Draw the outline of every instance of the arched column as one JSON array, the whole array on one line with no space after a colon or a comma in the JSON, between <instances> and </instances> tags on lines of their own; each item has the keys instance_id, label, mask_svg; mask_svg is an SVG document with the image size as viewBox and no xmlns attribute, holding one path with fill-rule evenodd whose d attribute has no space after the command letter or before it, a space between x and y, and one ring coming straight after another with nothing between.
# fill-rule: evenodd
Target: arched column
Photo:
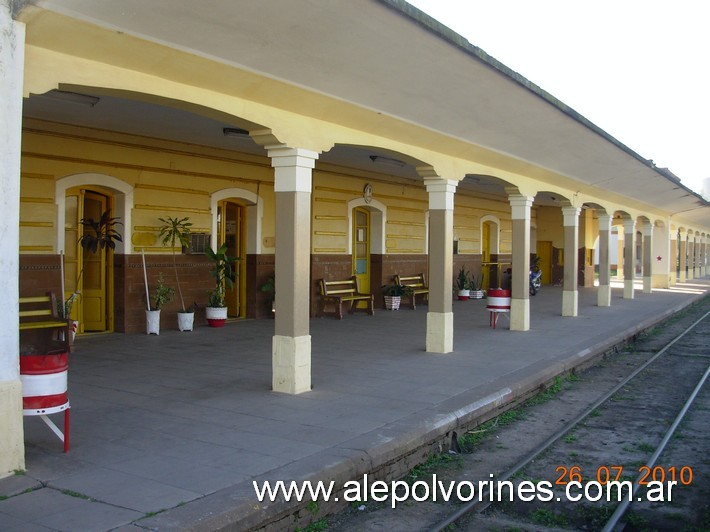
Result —
<instances>
[{"instance_id":1,"label":"arched column","mask_svg":"<svg viewBox=\"0 0 710 532\"><path fill-rule=\"evenodd\" d=\"M310 260L311 244L310 232L311 212L312 173L318 154L313 151L279 145L266 147L275 171L275 205L277 214L275 224L275 276L277 297L275 303L275 332L272 343L272 385L274 391L295 394L311 391L311 337L309 333Z\"/></svg>"},{"instance_id":2,"label":"arched column","mask_svg":"<svg viewBox=\"0 0 710 532\"><path fill-rule=\"evenodd\" d=\"M652 276L653 236L653 224L648 220L644 223L643 232L643 249L642 266L643 288L643 293L652 293Z\"/></svg>"},{"instance_id":3,"label":"arched column","mask_svg":"<svg viewBox=\"0 0 710 532\"><path fill-rule=\"evenodd\" d=\"M701 243L701 266L700 273L701 277L705 277L707 274L707 236L703 236Z\"/></svg>"},{"instance_id":4,"label":"arched column","mask_svg":"<svg viewBox=\"0 0 710 532\"><path fill-rule=\"evenodd\" d=\"M691 280L695 278L695 271L694 273L695 265L695 239L694 234L690 233L688 236L687 247L687 265L686 280Z\"/></svg>"},{"instance_id":5,"label":"arched column","mask_svg":"<svg viewBox=\"0 0 710 532\"><path fill-rule=\"evenodd\" d=\"M652 263L651 272L653 288L669 288L672 279L675 275L675 262L670 259L674 257L671 247L671 234L667 225L657 221L653 231L652 241L653 243L653 254L651 258ZM671 264L673 264L673 271L671 271Z\"/></svg>"},{"instance_id":6,"label":"arched column","mask_svg":"<svg viewBox=\"0 0 710 532\"><path fill-rule=\"evenodd\" d=\"M687 278L686 272L687 264L687 235L681 233L679 243L679 269L678 282L685 282Z\"/></svg>"},{"instance_id":7,"label":"arched column","mask_svg":"<svg viewBox=\"0 0 710 532\"><path fill-rule=\"evenodd\" d=\"M578 315L578 266L579 260L578 256L579 224L579 214L581 210L579 207L566 206L562 207L564 231L564 267L563 288L562 315L565 316L573 317Z\"/></svg>"},{"instance_id":8,"label":"arched column","mask_svg":"<svg viewBox=\"0 0 710 532\"><path fill-rule=\"evenodd\" d=\"M425 178L424 183L429 195L429 216L431 237L429 243L429 302L427 318L426 343L426 351L434 353L448 353L453 351L453 335L454 331L452 299L453 253L453 221L454 195L458 181L440 178Z\"/></svg>"},{"instance_id":9,"label":"arched column","mask_svg":"<svg viewBox=\"0 0 710 532\"><path fill-rule=\"evenodd\" d=\"M510 324L510 330L526 331L530 329L529 284L530 250L530 231L531 209L534 197L522 195L518 193L509 193L508 197L511 207L512 229L512 266Z\"/></svg>"},{"instance_id":10,"label":"arched column","mask_svg":"<svg viewBox=\"0 0 710 532\"><path fill-rule=\"evenodd\" d=\"M598 213L599 237L599 285L597 293L597 304L601 307L609 307L611 303L610 268L610 244L611 222L611 215L604 213Z\"/></svg>"},{"instance_id":11,"label":"arched column","mask_svg":"<svg viewBox=\"0 0 710 532\"><path fill-rule=\"evenodd\" d=\"M635 230L636 224L635 220L629 219L625 219L623 223L624 229L624 263L623 267L624 277L623 299L634 299L635 256Z\"/></svg>"},{"instance_id":12,"label":"arched column","mask_svg":"<svg viewBox=\"0 0 710 532\"><path fill-rule=\"evenodd\" d=\"M22 98L25 41L25 25L12 19L10 2L1 2L0 7L0 90L0 157L1 161L0 168L0 253L3 270L0 276L0 289L6 303L0 306L0 322L4 324L0 331L0 478L10 475L15 470L25 470L22 407L22 390L19 373L18 349L19 343L18 323L19 279L19 222Z\"/></svg>"}]
</instances>

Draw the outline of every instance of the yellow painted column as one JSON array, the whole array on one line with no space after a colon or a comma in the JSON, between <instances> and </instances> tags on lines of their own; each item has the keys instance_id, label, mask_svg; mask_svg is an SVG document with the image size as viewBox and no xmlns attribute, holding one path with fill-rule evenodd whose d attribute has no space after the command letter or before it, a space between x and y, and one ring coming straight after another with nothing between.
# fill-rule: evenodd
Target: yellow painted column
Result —
<instances>
[{"instance_id":1,"label":"yellow painted column","mask_svg":"<svg viewBox=\"0 0 710 532\"><path fill-rule=\"evenodd\" d=\"M701 266L700 273L701 277L705 277L707 274L707 243L706 241L707 237L704 237L701 244Z\"/></svg>"},{"instance_id":2,"label":"yellow painted column","mask_svg":"<svg viewBox=\"0 0 710 532\"><path fill-rule=\"evenodd\" d=\"M624 229L624 265L623 267L624 277L623 299L634 299L635 256L635 230L636 224L635 220L628 219L623 221Z\"/></svg>"},{"instance_id":3,"label":"yellow painted column","mask_svg":"<svg viewBox=\"0 0 710 532\"><path fill-rule=\"evenodd\" d=\"M597 305L601 307L609 307L611 303L610 268L610 243L611 221L611 215L604 213L598 213L599 239L599 284L597 292Z\"/></svg>"},{"instance_id":4,"label":"yellow painted column","mask_svg":"<svg viewBox=\"0 0 710 532\"><path fill-rule=\"evenodd\" d=\"M530 254L530 231L531 209L534 197L517 194L509 194L508 198L511 206L512 230L512 264L510 330L525 331L530 330L529 280Z\"/></svg>"},{"instance_id":5,"label":"yellow painted column","mask_svg":"<svg viewBox=\"0 0 710 532\"><path fill-rule=\"evenodd\" d=\"M453 219L454 195L458 182L454 180L432 178L423 180L429 195L429 298L427 318L426 352L446 354L453 351L453 337L454 329L452 299L453 253Z\"/></svg>"},{"instance_id":6,"label":"yellow painted column","mask_svg":"<svg viewBox=\"0 0 710 532\"><path fill-rule=\"evenodd\" d=\"M674 255L672 249L671 233L667 225L658 225L653 228L653 234L652 238L653 246L653 252L651 258L652 267L651 265L652 288L669 288L675 276L675 262L673 259Z\"/></svg>"},{"instance_id":7,"label":"yellow painted column","mask_svg":"<svg viewBox=\"0 0 710 532\"><path fill-rule=\"evenodd\" d=\"M675 286L677 282L677 259L679 250L678 249L678 242L677 238L673 238L673 233L671 232L670 242L669 265L669 286Z\"/></svg>"},{"instance_id":8,"label":"yellow painted column","mask_svg":"<svg viewBox=\"0 0 710 532\"><path fill-rule=\"evenodd\" d=\"M582 210L578 207L566 206L562 207L564 231L564 268L563 287L562 316L574 317L578 315L578 254L579 213Z\"/></svg>"},{"instance_id":9,"label":"yellow painted column","mask_svg":"<svg viewBox=\"0 0 710 532\"><path fill-rule=\"evenodd\" d=\"M679 263L679 270L678 282L686 282L687 254L687 243L685 235L681 235L679 243L680 252Z\"/></svg>"},{"instance_id":10,"label":"yellow painted column","mask_svg":"<svg viewBox=\"0 0 710 532\"><path fill-rule=\"evenodd\" d=\"M643 249L642 266L643 288L643 293L652 293L652 268L653 246L652 238L653 238L653 222L645 222L643 230Z\"/></svg>"},{"instance_id":11,"label":"yellow painted column","mask_svg":"<svg viewBox=\"0 0 710 532\"><path fill-rule=\"evenodd\" d=\"M8 1L0 5L0 107L0 160L1 205L0 212L0 255L2 259L2 274L0 278L0 291L3 295L4 304L0 305L0 321L3 325L0 329L0 478L10 475L15 470L25 470L22 406L22 389L19 372L19 334L18 330L19 282L19 255L20 156L21 148L22 97L25 41L25 25L13 20Z\"/></svg>"},{"instance_id":12,"label":"yellow painted column","mask_svg":"<svg viewBox=\"0 0 710 532\"><path fill-rule=\"evenodd\" d=\"M623 270L624 258L625 240L624 231L620 229L622 228L617 226L617 262L616 279L619 281L623 281L624 277L624 268Z\"/></svg>"},{"instance_id":13,"label":"yellow painted column","mask_svg":"<svg viewBox=\"0 0 710 532\"><path fill-rule=\"evenodd\" d=\"M309 332L310 261L311 241L310 237L312 173L318 154L312 151L284 146L266 146L275 171L275 200L276 206L275 235L275 280L276 284L275 315L275 332L272 343L272 386L274 391L295 394L311 391L311 337Z\"/></svg>"},{"instance_id":14,"label":"yellow painted column","mask_svg":"<svg viewBox=\"0 0 710 532\"><path fill-rule=\"evenodd\" d=\"M686 280L691 280L695 277L694 273L695 263L695 240L694 236L689 236L687 244L687 267Z\"/></svg>"}]
</instances>

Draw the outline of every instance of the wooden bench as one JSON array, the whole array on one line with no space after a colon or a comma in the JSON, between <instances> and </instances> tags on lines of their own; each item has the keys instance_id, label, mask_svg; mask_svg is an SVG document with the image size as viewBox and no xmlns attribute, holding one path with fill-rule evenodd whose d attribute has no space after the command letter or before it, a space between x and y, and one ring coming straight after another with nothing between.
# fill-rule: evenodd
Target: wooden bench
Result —
<instances>
[{"instance_id":1,"label":"wooden bench","mask_svg":"<svg viewBox=\"0 0 710 532\"><path fill-rule=\"evenodd\" d=\"M46 334L32 334L32 339L37 345L38 354L47 354L53 352L70 351L69 320L59 318L57 311L57 299L53 293L49 293L45 296L19 297L19 331L30 331L42 332Z\"/></svg>"},{"instance_id":2,"label":"wooden bench","mask_svg":"<svg viewBox=\"0 0 710 532\"><path fill-rule=\"evenodd\" d=\"M394 275L394 280L397 285L408 286L411 290L411 295L404 297L409 297L411 309L416 309L416 295L425 295L428 299L429 289L427 285L426 285L424 273L411 276L402 276L398 274Z\"/></svg>"},{"instance_id":3,"label":"wooden bench","mask_svg":"<svg viewBox=\"0 0 710 532\"><path fill-rule=\"evenodd\" d=\"M334 316L338 319L342 319L342 303L346 302L350 302L350 308L349 313L354 313L357 309L358 303L365 302L367 306L363 309L370 315L374 315L374 296L371 294L361 293L359 289L357 278L353 275L351 278L343 280L327 281L321 278L318 282L321 296L319 314L321 316L325 315L325 308L327 303L332 303L335 308Z\"/></svg>"}]
</instances>

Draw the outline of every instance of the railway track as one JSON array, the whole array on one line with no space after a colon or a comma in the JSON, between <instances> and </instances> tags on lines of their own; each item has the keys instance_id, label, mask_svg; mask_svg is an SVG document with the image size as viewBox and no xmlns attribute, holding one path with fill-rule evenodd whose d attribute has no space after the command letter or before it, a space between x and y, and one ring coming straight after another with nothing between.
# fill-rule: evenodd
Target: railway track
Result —
<instances>
[{"instance_id":1,"label":"railway track","mask_svg":"<svg viewBox=\"0 0 710 532\"><path fill-rule=\"evenodd\" d=\"M710 461L708 427L710 423L710 392L702 384L707 377L710 360L710 302L709 298L658 327L623 352L612 356L580 376L559 382L542 397L485 424L459 439L463 454L435 458L431 467L415 468L409 479L411 483L436 476L446 486L450 480L472 486L473 490L458 492L447 502L421 501L393 509L382 506L361 507L331 521L329 530L664 530L710 530ZM605 490L609 481L619 482L622 492L613 492L607 503ZM490 502L499 498L494 488L501 482L504 502ZM651 492L659 480L663 491ZM542 493L530 486L544 486Z\"/></svg>"},{"instance_id":2,"label":"railway track","mask_svg":"<svg viewBox=\"0 0 710 532\"><path fill-rule=\"evenodd\" d=\"M502 481L516 478L515 486L538 479L550 479L551 500L516 501L478 521L470 519L459 527L464 530L481 530L486 518L491 521L504 519L509 528L514 520L522 527L537 523L552 526L610 530L630 528L679 530L694 520L699 530L704 525L690 512L681 513L672 505L674 488L676 499L685 498L700 474L707 474L708 465L700 453L695 459L702 462L675 464L662 455L670 439L700 393L710 371L710 319L707 312L646 361L621 382L496 479ZM466 505L432 527L434 531L443 530L469 515L482 512L493 505L485 501ZM592 504L608 498L605 488L611 480L621 483L621 493L615 485L609 501L602 504ZM656 494L649 502L649 488L655 480L665 492ZM627 515L627 511L634 502L643 510ZM576 507L580 502L587 507L581 512ZM648 460L642 456L652 450L653 454ZM605 447L602 458L599 451L600 446Z\"/></svg>"}]
</instances>

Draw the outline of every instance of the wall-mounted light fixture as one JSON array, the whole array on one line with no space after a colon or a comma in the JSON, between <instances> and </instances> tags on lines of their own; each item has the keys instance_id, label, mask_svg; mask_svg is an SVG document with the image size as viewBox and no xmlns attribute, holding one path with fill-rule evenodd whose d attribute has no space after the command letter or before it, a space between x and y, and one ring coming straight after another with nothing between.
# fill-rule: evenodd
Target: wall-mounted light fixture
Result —
<instances>
[{"instance_id":1,"label":"wall-mounted light fixture","mask_svg":"<svg viewBox=\"0 0 710 532\"><path fill-rule=\"evenodd\" d=\"M90 107L94 107L100 101L99 97L73 92L56 90L52 90L40 96L61 101Z\"/></svg>"},{"instance_id":2,"label":"wall-mounted light fixture","mask_svg":"<svg viewBox=\"0 0 710 532\"><path fill-rule=\"evenodd\" d=\"M405 162L397 159L376 155L370 155L369 157L372 161L374 163L387 166L398 167L403 167L407 164Z\"/></svg>"},{"instance_id":3,"label":"wall-mounted light fixture","mask_svg":"<svg viewBox=\"0 0 710 532\"><path fill-rule=\"evenodd\" d=\"M223 135L227 137L237 137L244 138L249 137L249 131L240 128L224 127L223 130Z\"/></svg>"}]
</instances>

